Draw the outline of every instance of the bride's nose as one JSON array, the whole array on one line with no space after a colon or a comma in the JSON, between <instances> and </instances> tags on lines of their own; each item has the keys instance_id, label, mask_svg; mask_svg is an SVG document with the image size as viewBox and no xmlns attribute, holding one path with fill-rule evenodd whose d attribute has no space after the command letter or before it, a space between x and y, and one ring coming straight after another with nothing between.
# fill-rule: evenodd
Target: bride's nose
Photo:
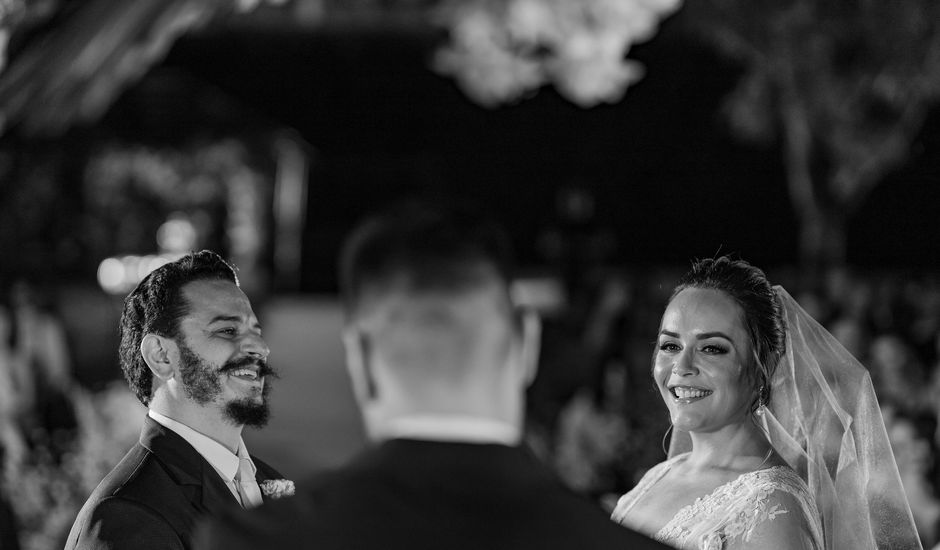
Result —
<instances>
[{"instance_id":1,"label":"bride's nose","mask_svg":"<svg viewBox=\"0 0 940 550\"><path fill-rule=\"evenodd\" d=\"M674 375L679 376L693 375L698 373L698 369L693 365L692 354L686 350L685 350L676 357L676 360L671 369Z\"/></svg>"}]
</instances>

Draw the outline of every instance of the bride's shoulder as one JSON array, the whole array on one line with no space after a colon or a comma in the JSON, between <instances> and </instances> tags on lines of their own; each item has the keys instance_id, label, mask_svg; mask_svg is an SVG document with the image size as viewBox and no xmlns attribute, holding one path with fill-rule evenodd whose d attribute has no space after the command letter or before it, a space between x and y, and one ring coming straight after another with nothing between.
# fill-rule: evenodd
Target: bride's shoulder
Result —
<instances>
[{"instance_id":1,"label":"bride's shoulder","mask_svg":"<svg viewBox=\"0 0 940 550\"><path fill-rule=\"evenodd\" d=\"M727 527L727 533L732 540L745 543L743 547L760 547L788 549L811 549L820 547L821 534L816 507L805 483L797 473L787 466L774 466L742 477L741 492L737 506L745 511L734 518Z\"/></svg>"},{"instance_id":2,"label":"bride's shoulder","mask_svg":"<svg viewBox=\"0 0 940 550\"><path fill-rule=\"evenodd\" d=\"M756 471L750 474L749 485L754 489L765 493L780 492L793 495L801 499L809 497L808 487L800 475L794 470L788 466L784 465L780 465Z\"/></svg>"}]
</instances>

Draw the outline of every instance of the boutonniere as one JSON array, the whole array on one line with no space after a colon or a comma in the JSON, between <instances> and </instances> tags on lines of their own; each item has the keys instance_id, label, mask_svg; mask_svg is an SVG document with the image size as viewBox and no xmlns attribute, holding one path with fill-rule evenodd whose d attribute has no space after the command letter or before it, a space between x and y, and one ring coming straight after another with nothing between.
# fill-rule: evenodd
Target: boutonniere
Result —
<instances>
[{"instance_id":1,"label":"boutonniere","mask_svg":"<svg viewBox=\"0 0 940 550\"><path fill-rule=\"evenodd\" d=\"M286 479L269 479L261 482L259 486L264 496L270 499L278 499L284 497L293 496L295 492L295 485L293 481Z\"/></svg>"}]
</instances>

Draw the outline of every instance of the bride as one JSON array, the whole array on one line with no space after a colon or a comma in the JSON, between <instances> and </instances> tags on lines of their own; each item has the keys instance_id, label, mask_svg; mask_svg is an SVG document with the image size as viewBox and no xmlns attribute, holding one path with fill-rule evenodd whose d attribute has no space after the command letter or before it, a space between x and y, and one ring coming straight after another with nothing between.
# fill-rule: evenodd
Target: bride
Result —
<instances>
[{"instance_id":1,"label":"bride","mask_svg":"<svg viewBox=\"0 0 940 550\"><path fill-rule=\"evenodd\" d=\"M697 261L676 287L662 317L653 364L653 379L671 415L672 437L668 459L649 470L635 488L621 498L612 516L615 521L683 549L775 548L783 550L916 549L920 547L867 371L780 287L771 287L762 271L743 261L721 257Z\"/></svg>"}]
</instances>

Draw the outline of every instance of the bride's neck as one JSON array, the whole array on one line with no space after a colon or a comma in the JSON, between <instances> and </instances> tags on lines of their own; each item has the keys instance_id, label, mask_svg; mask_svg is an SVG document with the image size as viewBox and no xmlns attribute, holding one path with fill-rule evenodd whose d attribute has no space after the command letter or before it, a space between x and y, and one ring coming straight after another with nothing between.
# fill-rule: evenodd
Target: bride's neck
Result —
<instances>
[{"instance_id":1,"label":"bride's neck","mask_svg":"<svg viewBox=\"0 0 940 550\"><path fill-rule=\"evenodd\" d=\"M718 431L706 433L691 432L692 450L686 462L686 467L693 471L712 470L747 471L755 469L765 462L771 446L759 428L748 421L747 423L735 426L730 426Z\"/></svg>"}]
</instances>

